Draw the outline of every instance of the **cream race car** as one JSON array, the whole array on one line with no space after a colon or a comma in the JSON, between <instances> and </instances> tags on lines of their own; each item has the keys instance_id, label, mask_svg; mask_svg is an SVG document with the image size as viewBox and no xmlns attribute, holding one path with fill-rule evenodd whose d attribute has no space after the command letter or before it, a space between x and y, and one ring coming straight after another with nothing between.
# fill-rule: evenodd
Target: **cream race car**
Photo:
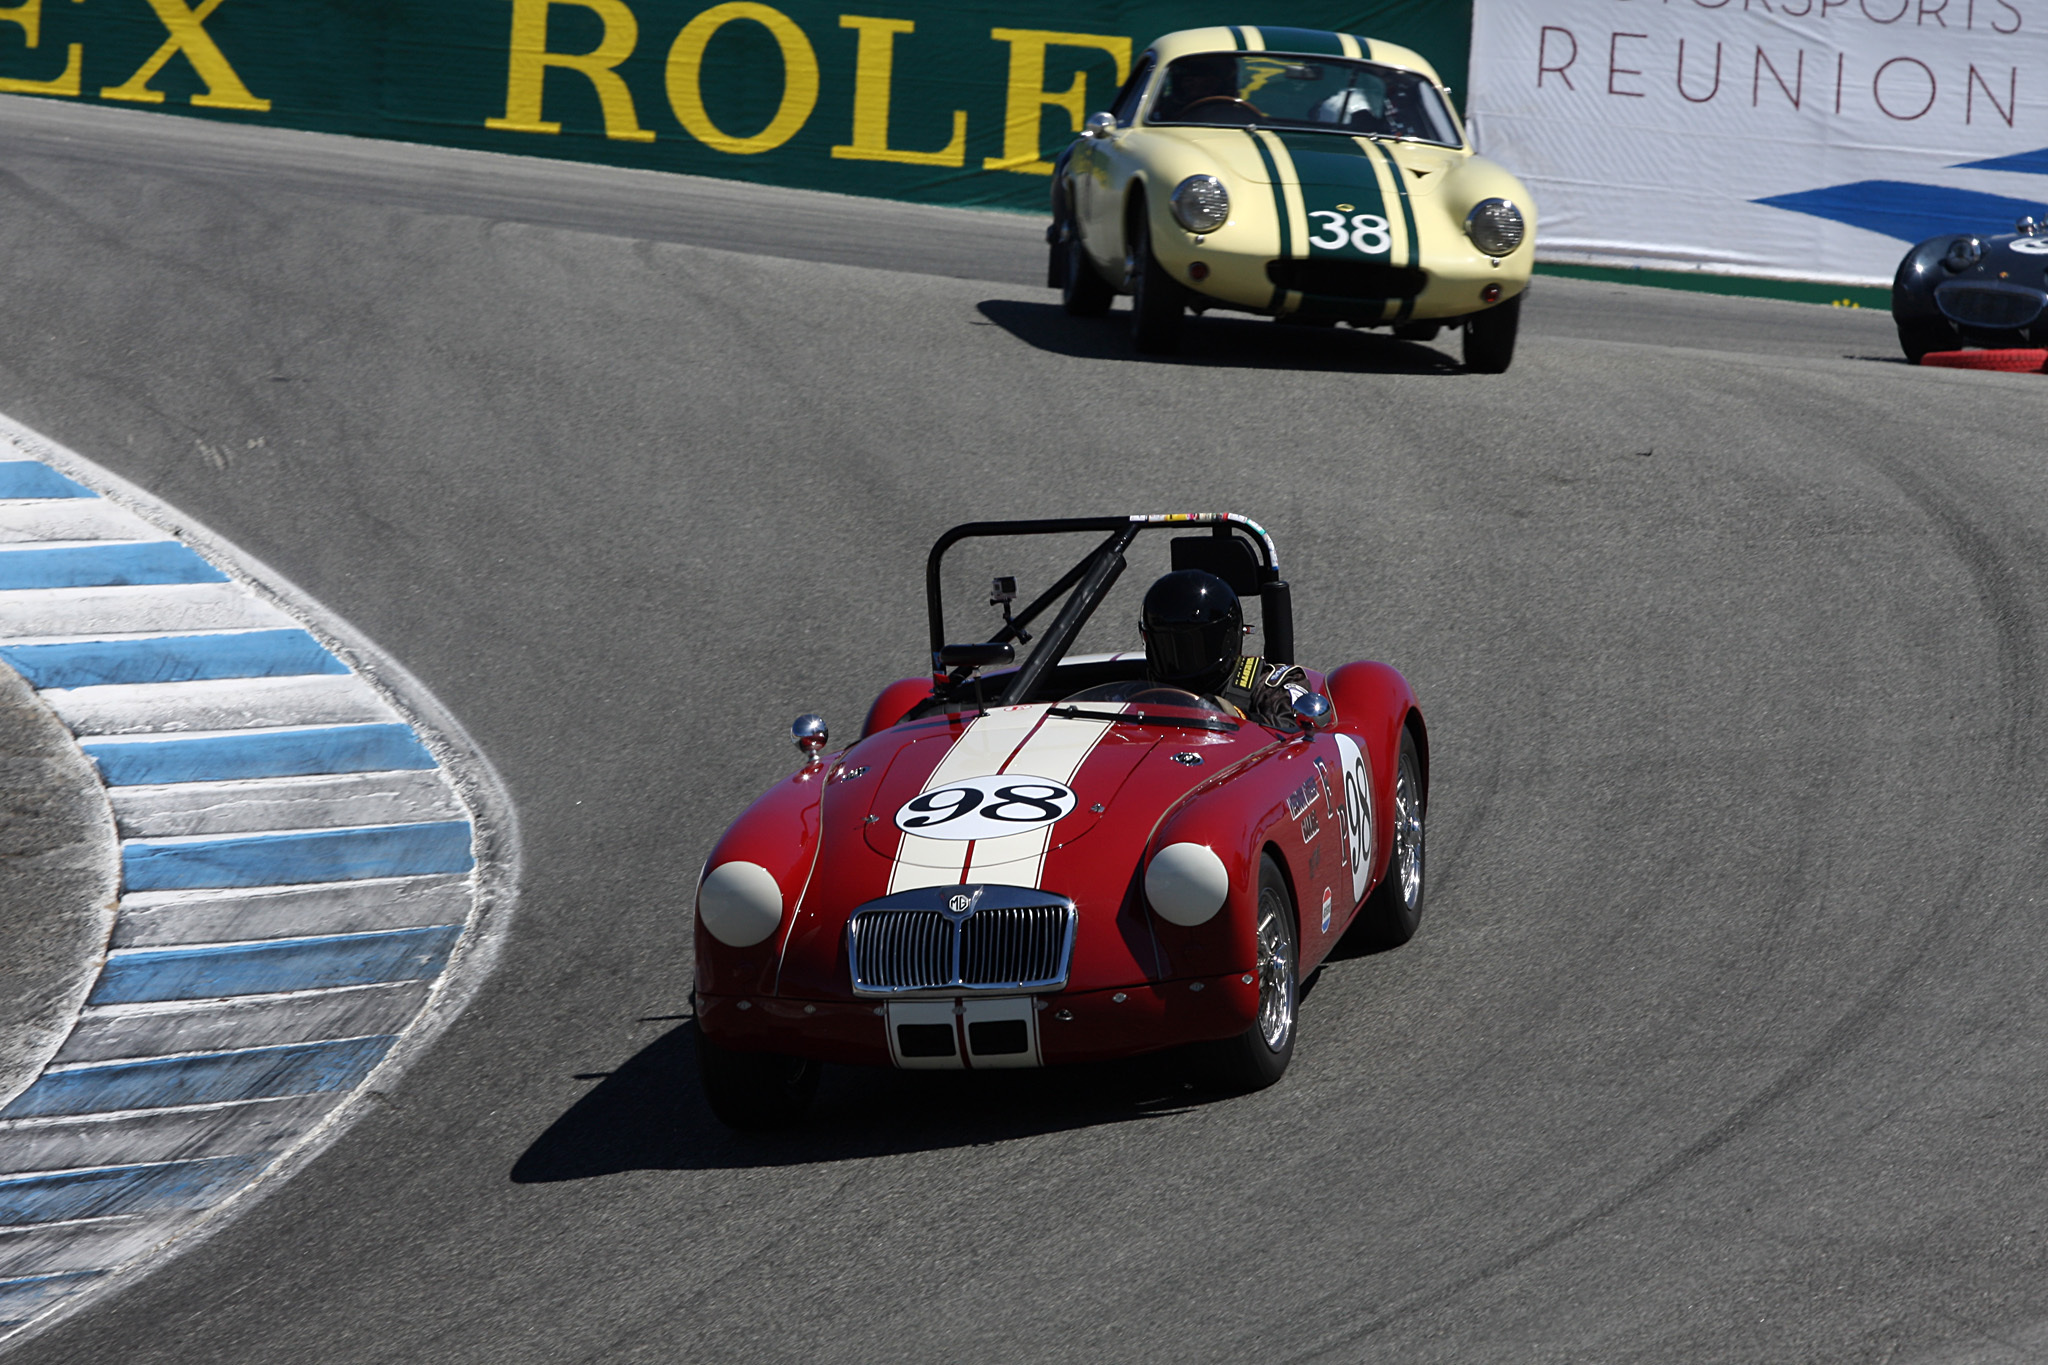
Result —
<instances>
[{"instance_id":1,"label":"cream race car","mask_svg":"<svg viewBox=\"0 0 2048 1365\"><path fill-rule=\"evenodd\" d=\"M1222 308L1302 323L1390 328L1404 339L1431 341L1443 327L1463 327L1466 367L1496 374L1510 365L1534 253L1535 211L1525 187L1504 169L1473 153L1445 91L1427 61L1403 47L1341 33L1233 25L1164 35L1141 56L1110 110L1095 114L1055 167L1049 280L1074 316L1101 315L1119 292L1131 295L1133 343L1148 353L1175 350L1185 311Z\"/></svg>"}]
</instances>

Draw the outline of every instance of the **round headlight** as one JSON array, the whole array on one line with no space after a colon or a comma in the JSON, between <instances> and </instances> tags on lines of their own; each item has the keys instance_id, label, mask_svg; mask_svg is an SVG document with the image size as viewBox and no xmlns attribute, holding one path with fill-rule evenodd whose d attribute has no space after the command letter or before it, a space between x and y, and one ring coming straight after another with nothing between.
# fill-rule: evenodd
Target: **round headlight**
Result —
<instances>
[{"instance_id":1,"label":"round headlight","mask_svg":"<svg viewBox=\"0 0 2048 1365\"><path fill-rule=\"evenodd\" d=\"M783 913L781 889L771 873L756 863L734 860L719 865L704 878L698 894L698 915L706 930L719 941L733 947L750 947L763 941L775 932Z\"/></svg>"},{"instance_id":2,"label":"round headlight","mask_svg":"<svg viewBox=\"0 0 2048 1365\"><path fill-rule=\"evenodd\" d=\"M1951 272L1964 270L1974 265L1981 259L1983 253L1982 242L1976 236L1955 238L1950 244L1944 257L1944 264Z\"/></svg>"},{"instance_id":3,"label":"round headlight","mask_svg":"<svg viewBox=\"0 0 2048 1365\"><path fill-rule=\"evenodd\" d=\"M1208 847L1190 842L1178 842L1161 849L1147 866L1144 882L1146 896L1154 911L1171 923L1185 927L1197 926L1212 918L1228 898L1229 874L1221 858Z\"/></svg>"},{"instance_id":4,"label":"round headlight","mask_svg":"<svg viewBox=\"0 0 2048 1365\"><path fill-rule=\"evenodd\" d=\"M1472 208L1466 219L1465 228L1468 236L1479 250L1488 256L1499 257L1510 254L1522 244L1525 236L1525 223L1522 213L1511 201L1497 197L1483 200Z\"/></svg>"},{"instance_id":5,"label":"round headlight","mask_svg":"<svg viewBox=\"0 0 2048 1365\"><path fill-rule=\"evenodd\" d=\"M1189 231L1197 233L1213 232L1228 220L1230 209L1228 192L1217 177L1205 174L1187 177L1173 191L1170 202L1173 215Z\"/></svg>"}]
</instances>

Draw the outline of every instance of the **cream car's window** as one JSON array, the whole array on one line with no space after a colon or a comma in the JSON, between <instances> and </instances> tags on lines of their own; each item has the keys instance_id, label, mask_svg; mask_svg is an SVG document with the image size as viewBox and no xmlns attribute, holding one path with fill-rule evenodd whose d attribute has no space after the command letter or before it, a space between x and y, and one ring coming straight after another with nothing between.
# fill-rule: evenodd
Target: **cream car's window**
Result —
<instances>
[{"instance_id":1,"label":"cream car's window","mask_svg":"<svg viewBox=\"0 0 2048 1365\"><path fill-rule=\"evenodd\" d=\"M1169 63L1149 123L1246 125L1406 139L1454 147L1463 145L1436 85L1416 73L1347 59L1259 53L1210 53L1186 56Z\"/></svg>"}]
</instances>

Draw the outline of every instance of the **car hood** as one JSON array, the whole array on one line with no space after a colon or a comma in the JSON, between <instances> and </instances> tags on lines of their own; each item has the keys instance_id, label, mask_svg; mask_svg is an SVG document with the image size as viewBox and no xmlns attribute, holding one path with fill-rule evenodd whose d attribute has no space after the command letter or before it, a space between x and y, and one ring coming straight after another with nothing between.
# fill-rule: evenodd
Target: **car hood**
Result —
<instances>
[{"instance_id":1,"label":"car hood","mask_svg":"<svg viewBox=\"0 0 2048 1365\"><path fill-rule=\"evenodd\" d=\"M824 791L818 860L785 943L778 987L786 993L835 995L850 990L843 944L846 918L867 900L918 888L983 883L1040 889L1072 899L1082 912L1074 966L1077 984L1098 972L1126 981L1153 970L1149 929L1129 893L1157 821L1193 790L1274 741L1270 733L1252 724L1228 733L1127 723L1101 718L1122 708L1084 704L1082 718L1054 715L1051 705L1034 704L906 723L871 736L843 755ZM1013 802L990 819L979 814L1003 799Z\"/></svg>"}]
</instances>

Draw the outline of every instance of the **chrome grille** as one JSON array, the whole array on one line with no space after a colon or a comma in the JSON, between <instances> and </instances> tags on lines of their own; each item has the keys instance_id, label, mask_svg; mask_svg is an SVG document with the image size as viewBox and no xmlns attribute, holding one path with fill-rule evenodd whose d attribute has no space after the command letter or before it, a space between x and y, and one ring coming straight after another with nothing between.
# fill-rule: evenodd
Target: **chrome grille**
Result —
<instances>
[{"instance_id":1,"label":"chrome grille","mask_svg":"<svg viewBox=\"0 0 2048 1365\"><path fill-rule=\"evenodd\" d=\"M2015 330L2028 326L2039 316L2048 300L2040 291L2005 284L1951 282L1941 286L1934 292L1937 305L1950 320L1965 326L1994 330Z\"/></svg>"},{"instance_id":2,"label":"chrome grille","mask_svg":"<svg viewBox=\"0 0 2048 1365\"><path fill-rule=\"evenodd\" d=\"M848 951L853 985L857 994L886 995L914 992L1053 990L1065 985L1076 925L1076 911L1068 899L1028 888L972 885L920 889L873 901L855 911L848 924Z\"/></svg>"},{"instance_id":3,"label":"chrome grille","mask_svg":"<svg viewBox=\"0 0 2048 1365\"><path fill-rule=\"evenodd\" d=\"M859 917L853 924L857 981L882 990L915 989L951 980L954 930L939 911L880 911Z\"/></svg>"},{"instance_id":4,"label":"chrome grille","mask_svg":"<svg viewBox=\"0 0 2048 1365\"><path fill-rule=\"evenodd\" d=\"M995 985L1052 979L1063 975L1060 968L1069 912L1059 905L985 909L960 922L960 980L967 985Z\"/></svg>"}]
</instances>

